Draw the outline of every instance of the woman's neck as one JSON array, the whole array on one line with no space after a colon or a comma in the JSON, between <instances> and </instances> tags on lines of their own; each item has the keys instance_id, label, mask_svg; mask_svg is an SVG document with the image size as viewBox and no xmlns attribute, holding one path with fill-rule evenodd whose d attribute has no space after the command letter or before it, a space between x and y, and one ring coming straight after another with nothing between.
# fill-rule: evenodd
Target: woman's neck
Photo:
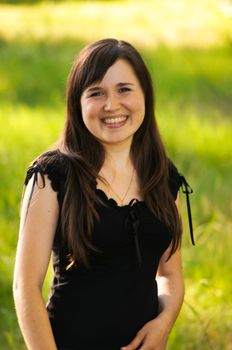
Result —
<instances>
[{"instance_id":1,"label":"woman's neck","mask_svg":"<svg viewBox=\"0 0 232 350\"><path fill-rule=\"evenodd\" d=\"M133 166L132 163L130 151L130 146L127 145L129 144L122 143L120 144L104 145L105 151L105 160L103 166L103 167L112 168L116 171L121 171L119 170L130 168Z\"/></svg>"}]
</instances>

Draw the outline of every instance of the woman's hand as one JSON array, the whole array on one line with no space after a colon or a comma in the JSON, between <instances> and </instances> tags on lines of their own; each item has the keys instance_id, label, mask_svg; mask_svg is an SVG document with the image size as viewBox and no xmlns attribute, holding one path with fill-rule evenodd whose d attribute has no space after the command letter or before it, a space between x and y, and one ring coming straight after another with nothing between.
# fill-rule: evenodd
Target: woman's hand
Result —
<instances>
[{"instance_id":1,"label":"woman's hand","mask_svg":"<svg viewBox=\"0 0 232 350\"><path fill-rule=\"evenodd\" d=\"M120 350L137 350L135 349L144 350L165 350L167 343L169 333L170 329L167 329L167 325L165 321L158 316L157 318L145 324L142 329L138 332L134 339L126 346L122 346Z\"/></svg>"}]
</instances>

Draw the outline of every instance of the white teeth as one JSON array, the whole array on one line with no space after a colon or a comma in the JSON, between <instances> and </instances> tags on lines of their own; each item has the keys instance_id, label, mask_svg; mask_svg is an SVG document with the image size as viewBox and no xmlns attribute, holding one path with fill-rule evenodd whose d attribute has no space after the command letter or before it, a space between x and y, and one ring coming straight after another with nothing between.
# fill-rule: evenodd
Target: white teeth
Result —
<instances>
[{"instance_id":1,"label":"white teeth","mask_svg":"<svg viewBox=\"0 0 232 350\"><path fill-rule=\"evenodd\" d=\"M122 122L126 120L127 118L126 116L122 116L120 117L116 117L112 118L112 117L105 118L103 119L104 123L108 124L112 124Z\"/></svg>"}]
</instances>

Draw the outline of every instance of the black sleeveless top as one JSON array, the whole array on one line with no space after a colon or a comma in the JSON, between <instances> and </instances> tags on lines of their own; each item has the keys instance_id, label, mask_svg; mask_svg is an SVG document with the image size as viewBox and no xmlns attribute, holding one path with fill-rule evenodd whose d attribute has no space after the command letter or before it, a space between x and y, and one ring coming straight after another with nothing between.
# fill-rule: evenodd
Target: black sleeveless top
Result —
<instances>
[{"instance_id":1,"label":"black sleeveless top","mask_svg":"<svg viewBox=\"0 0 232 350\"><path fill-rule=\"evenodd\" d=\"M61 233L58 225L53 246L53 259L54 277L48 302L47 309L55 340L58 348L81 350L118 350L132 340L143 325L157 316L158 312L158 303L157 286L155 278L160 258L171 242L171 236L165 225L156 218L147 207L144 201L132 200L128 205L118 206L114 199L109 199L103 191L96 188L97 194L106 205L96 205L100 220L94 222L93 243L102 253L93 253L91 257L91 267L87 268L81 264L74 266L67 270L68 260L68 249L66 245L61 244ZM53 190L57 192L58 200L61 208L65 190L64 186L67 166L65 157L59 151L50 151L40 158L40 162L35 161L32 166L28 169L25 181L25 186L33 175L35 184L39 171L41 175L48 174ZM170 160L169 165L169 187L175 201L180 186L184 185L186 191L188 184Z\"/></svg>"}]
</instances>

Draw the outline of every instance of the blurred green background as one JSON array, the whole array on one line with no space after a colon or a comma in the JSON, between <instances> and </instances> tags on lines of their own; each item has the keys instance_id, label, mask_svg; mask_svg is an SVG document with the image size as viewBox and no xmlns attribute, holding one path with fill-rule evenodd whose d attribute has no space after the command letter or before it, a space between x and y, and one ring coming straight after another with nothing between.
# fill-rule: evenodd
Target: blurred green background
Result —
<instances>
[{"instance_id":1,"label":"blurred green background","mask_svg":"<svg viewBox=\"0 0 232 350\"><path fill-rule=\"evenodd\" d=\"M0 350L25 350L17 323L12 297L12 277L18 231L20 201L25 172L31 160L56 141L62 128L65 116L65 90L66 78L74 57L84 45L102 37L114 37L130 41L140 50L153 76L157 103L157 118L169 155L194 189L191 201L196 247L190 245L185 197L181 195L184 228L183 251L183 262L186 284L186 297L181 313L170 337L168 350L209 349L220 350L232 348L232 272L231 268L232 232L231 212L232 208L232 179L232 125L231 121L232 61L232 32L231 28L232 10L231 1L208 0L118 1L13 1L0 2ZM49 289L51 271L47 275L44 290L45 299Z\"/></svg>"}]
</instances>

